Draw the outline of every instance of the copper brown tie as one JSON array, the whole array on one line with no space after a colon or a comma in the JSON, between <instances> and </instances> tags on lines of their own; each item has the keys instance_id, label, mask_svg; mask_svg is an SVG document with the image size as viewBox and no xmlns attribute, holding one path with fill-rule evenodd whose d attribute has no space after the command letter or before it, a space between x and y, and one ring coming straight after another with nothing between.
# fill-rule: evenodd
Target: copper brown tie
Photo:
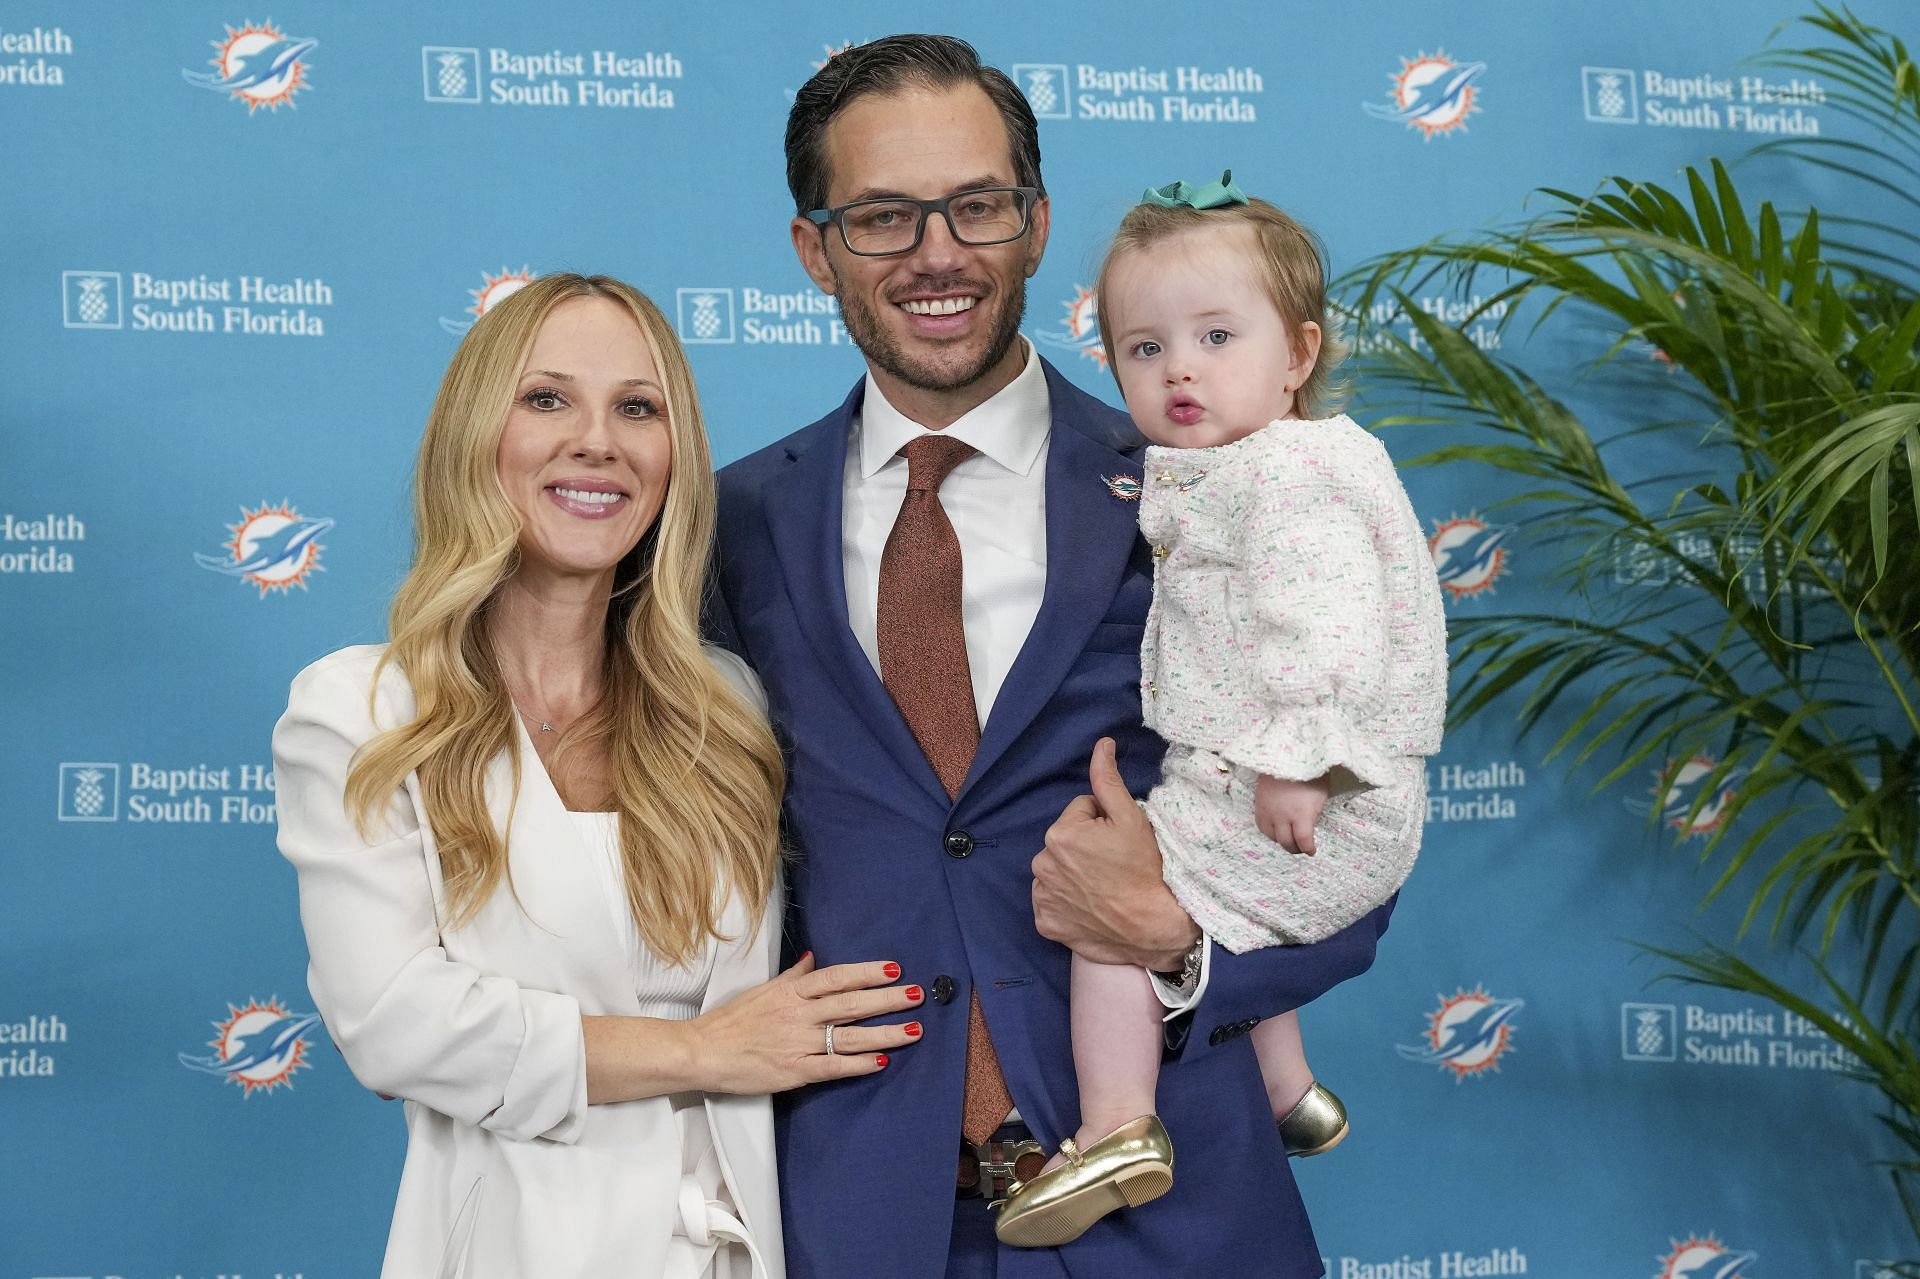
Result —
<instances>
[{"instance_id":1,"label":"copper brown tie","mask_svg":"<svg viewBox=\"0 0 1920 1279\"><path fill-rule=\"evenodd\" d=\"M976 451L964 442L939 435L925 435L901 449L909 468L906 494L882 555L877 602L877 639L882 680L950 798L957 796L978 745L979 727L966 649L962 605L962 553L957 537L938 497L938 489L953 468ZM976 993L970 999L962 1135L976 1143L985 1142L1013 1108Z\"/></svg>"}]
</instances>

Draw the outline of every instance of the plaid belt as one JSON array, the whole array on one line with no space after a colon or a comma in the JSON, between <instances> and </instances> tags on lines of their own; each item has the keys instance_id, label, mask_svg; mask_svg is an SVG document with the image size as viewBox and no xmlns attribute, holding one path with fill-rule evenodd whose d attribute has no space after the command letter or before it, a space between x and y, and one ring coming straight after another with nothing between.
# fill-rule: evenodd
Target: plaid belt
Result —
<instances>
[{"instance_id":1,"label":"plaid belt","mask_svg":"<svg viewBox=\"0 0 1920 1279\"><path fill-rule=\"evenodd\" d=\"M1001 1126L986 1142L977 1145L962 1138L959 1146L956 1197L978 1196L992 1200L1005 1198L1014 1180L1029 1180L1040 1172L1046 1163L1047 1153L1024 1124L1010 1122Z\"/></svg>"}]
</instances>

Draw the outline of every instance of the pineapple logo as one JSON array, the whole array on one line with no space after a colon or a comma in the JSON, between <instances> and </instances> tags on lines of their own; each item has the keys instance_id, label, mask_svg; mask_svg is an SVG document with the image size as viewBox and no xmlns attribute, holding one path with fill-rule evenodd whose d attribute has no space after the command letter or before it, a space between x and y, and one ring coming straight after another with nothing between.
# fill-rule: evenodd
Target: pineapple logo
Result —
<instances>
[{"instance_id":1,"label":"pineapple logo","mask_svg":"<svg viewBox=\"0 0 1920 1279\"><path fill-rule=\"evenodd\" d=\"M1014 79L1026 97L1037 119L1071 119L1071 102L1069 96L1069 75L1065 64L1015 64L1012 70Z\"/></svg>"},{"instance_id":2,"label":"pineapple logo","mask_svg":"<svg viewBox=\"0 0 1920 1279\"><path fill-rule=\"evenodd\" d=\"M1672 1004L1623 1003L1622 1008L1622 1056L1625 1061L1646 1062L1671 1062L1677 1060L1677 1011Z\"/></svg>"},{"instance_id":3,"label":"pineapple logo","mask_svg":"<svg viewBox=\"0 0 1920 1279\"><path fill-rule=\"evenodd\" d=\"M1603 67L1582 67L1582 80L1585 118L1591 122L1618 124L1635 124L1639 122L1636 75L1631 69Z\"/></svg>"},{"instance_id":4,"label":"pineapple logo","mask_svg":"<svg viewBox=\"0 0 1920 1279\"><path fill-rule=\"evenodd\" d=\"M120 766L115 763L82 763L61 763L59 770L59 797L57 817L62 822L110 822L118 820L120 801Z\"/></svg>"},{"instance_id":5,"label":"pineapple logo","mask_svg":"<svg viewBox=\"0 0 1920 1279\"><path fill-rule=\"evenodd\" d=\"M480 104L481 100L481 68L479 51L475 48L423 46L423 93L426 101L440 103Z\"/></svg>"},{"instance_id":6,"label":"pineapple logo","mask_svg":"<svg viewBox=\"0 0 1920 1279\"><path fill-rule=\"evenodd\" d=\"M121 273L112 271L64 271L62 275L63 293L63 325L68 328L91 329L119 329L123 327Z\"/></svg>"},{"instance_id":7,"label":"pineapple logo","mask_svg":"<svg viewBox=\"0 0 1920 1279\"><path fill-rule=\"evenodd\" d=\"M683 287L676 290L679 335L687 344L729 344L735 342L733 289L729 287Z\"/></svg>"},{"instance_id":8,"label":"pineapple logo","mask_svg":"<svg viewBox=\"0 0 1920 1279\"><path fill-rule=\"evenodd\" d=\"M483 283L480 288L469 290L472 302L466 310L469 318L441 318L440 323L444 330L456 336L463 336L487 312L537 277L525 264L516 272L503 265L498 275L483 272Z\"/></svg>"}]
</instances>

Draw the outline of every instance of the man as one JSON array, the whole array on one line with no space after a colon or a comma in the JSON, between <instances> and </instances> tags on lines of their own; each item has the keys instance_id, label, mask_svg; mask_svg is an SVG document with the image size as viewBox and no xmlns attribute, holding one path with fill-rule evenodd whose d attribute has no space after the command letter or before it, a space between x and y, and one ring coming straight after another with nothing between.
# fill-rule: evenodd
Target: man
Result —
<instances>
[{"instance_id":1,"label":"man","mask_svg":"<svg viewBox=\"0 0 1920 1279\"><path fill-rule=\"evenodd\" d=\"M1050 228L1034 116L1013 84L950 37L901 35L838 54L797 94L786 135L794 246L811 279L836 299L868 374L834 413L720 473L720 626L759 672L790 755L790 945L831 963L889 958L926 991L923 1040L876 1075L789 1093L777 1116L788 1270L795 1279L1166 1275L1317 1276L1321 1266L1244 1031L1368 967L1387 908L1323 944L1236 955L1213 950L1161 882L1157 846L1132 797L1155 782L1163 744L1140 726L1138 653L1153 576L1124 481L1140 479L1136 438L1126 418L1071 386L1018 335L1026 282L1039 266ZM1163 1200L1109 1217L1064 1249L1024 1250L997 1246L989 1204L1077 1126L1067 1006L1069 949L1157 971L1163 1001L1192 1018L1175 1022L1158 1095L1179 1159L1177 1185Z\"/></svg>"}]
</instances>

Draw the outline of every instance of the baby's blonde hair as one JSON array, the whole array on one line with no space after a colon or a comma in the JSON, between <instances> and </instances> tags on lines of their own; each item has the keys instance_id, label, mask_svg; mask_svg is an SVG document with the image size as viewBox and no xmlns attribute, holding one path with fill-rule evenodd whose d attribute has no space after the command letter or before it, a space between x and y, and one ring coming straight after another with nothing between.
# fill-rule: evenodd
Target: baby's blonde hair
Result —
<instances>
[{"instance_id":1,"label":"baby's blonde hair","mask_svg":"<svg viewBox=\"0 0 1920 1279\"><path fill-rule=\"evenodd\" d=\"M1116 263L1126 255L1182 233L1217 227L1248 226L1253 232L1268 294L1290 333L1296 335L1305 323L1317 324L1322 336L1320 352L1305 382L1294 391L1296 413L1303 418L1319 418L1337 410L1345 400L1346 387L1331 376L1349 350L1331 321L1326 294L1326 260L1323 246L1312 232L1266 200L1254 199L1247 203L1202 210L1184 206L1137 205L1124 216L1101 265L1094 290L1108 367L1118 376L1112 325L1107 324L1109 280Z\"/></svg>"}]
</instances>

